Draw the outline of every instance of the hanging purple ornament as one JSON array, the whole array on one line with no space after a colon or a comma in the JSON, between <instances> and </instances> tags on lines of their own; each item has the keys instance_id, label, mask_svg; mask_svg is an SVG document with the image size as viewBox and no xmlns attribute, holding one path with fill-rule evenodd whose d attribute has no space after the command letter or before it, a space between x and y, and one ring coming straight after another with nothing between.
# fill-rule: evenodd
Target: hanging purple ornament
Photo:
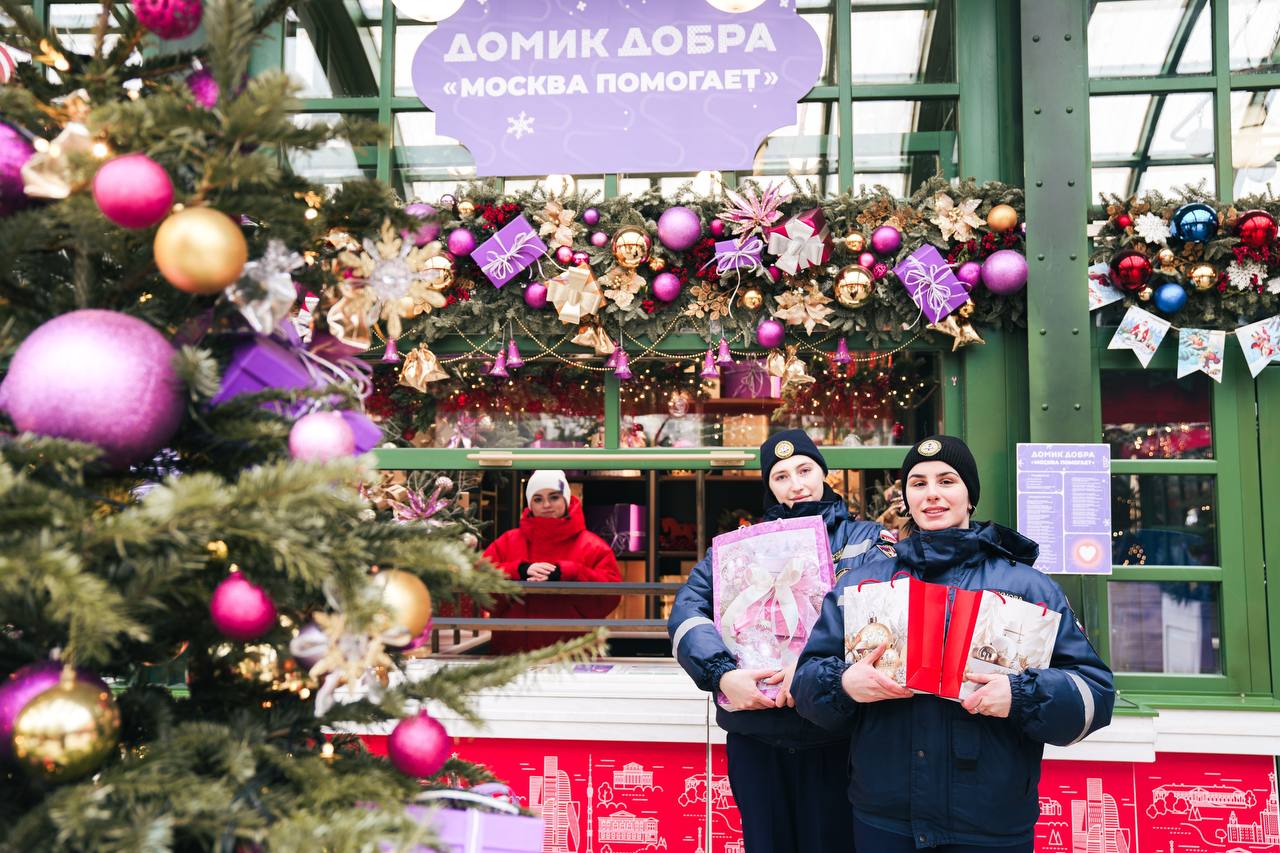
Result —
<instances>
[{"instance_id":1,"label":"hanging purple ornament","mask_svg":"<svg viewBox=\"0 0 1280 853\"><path fill-rule=\"evenodd\" d=\"M683 251L692 247L700 239L702 227L699 215L688 207L674 206L663 212L658 221L658 238L671 251Z\"/></svg>"},{"instance_id":2,"label":"hanging purple ornament","mask_svg":"<svg viewBox=\"0 0 1280 853\"><path fill-rule=\"evenodd\" d=\"M615 349L609 354L604 363L604 368L615 369L619 361L619 357L622 352L622 347L615 347Z\"/></svg>"},{"instance_id":3,"label":"hanging purple ornament","mask_svg":"<svg viewBox=\"0 0 1280 853\"><path fill-rule=\"evenodd\" d=\"M404 718L396 725L387 741L387 754L393 765L405 775L422 778L434 775L444 766L452 750L453 742L442 725L423 710L415 716Z\"/></svg>"},{"instance_id":4,"label":"hanging purple ornament","mask_svg":"<svg viewBox=\"0 0 1280 853\"><path fill-rule=\"evenodd\" d=\"M864 251L858 256L858 265L863 267L869 270L877 262L877 258L872 252Z\"/></svg>"},{"instance_id":5,"label":"hanging purple ornament","mask_svg":"<svg viewBox=\"0 0 1280 853\"><path fill-rule=\"evenodd\" d=\"M605 246L609 241L609 236L603 232L597 231L592 234L590 238L592 245L599 248Z\"/></svg>"},{"instance_id":6,"label":"hanging purple ornament","mask_svg":"<svg viewBox=\"0 0 1280 853\"><path fill-rule=\"evenodd\" d=\"M582 219L585 224L589 226L594 226L599 222L600 216L599 211L594 208L588 208L582 212Z\"/></svg>"},{"instance_id":7,"label":"hanging purple ornament","mask_svg":"<svg viewBox=\"0 0 1280 853\"><path fill-rule=\"evenodd\" d=\"M219 632L231 639L245 641L254 639L268 632L276 624L276 607L268 594L237 571L230 574L216 587L210 600L211 621Z\"/></svg>"},{"instance_id":8,"label":"hanging purple ornament","mask_svg":"<svg viewBox=\"0 0 1280 853\"><path fill-rule=\"evenodd\" d=\"M982 265L975 261L966 261L960 265L955 274L965 287L966 291L971 291L981 281Z\"/></svg>"},{"instance_id":9,"label":"hanging purple ornament","mask_svg":"<svg viewBox=\"0 0 1280 853\"><path fill-rule=\"evenodd\" d=\"M902 233L896 227L889 225L883 225L874 230L871 237L871 245L874 252L883 257L895 254L902 247Z\"/></svg>"},{"instance_id":10,"label":"hanging purple ornament","mask_svg":"<svg viewBox=\"0 0 1280 853\"><path fill-rule=\"evenodd\" d=\"M320 411L307 414L294 423L289 436L289 450L293 459L307 461L322 461L354 455L356 451L355 435L348 421L335 411Z\"/></svg>"},{"instance_id":11,"label":"hanging purple ornament","mask_svg":"<svg viewBox=\"0 0 1280 853\"><path fill-rule=\"evenodd\" d=\"M456 256L469 256L474 250L477 244L475 235L469 230L465 228L456 228L448 234L447 243L448 250Z\"/></svg>"},{"instance_id":12,"label":"hanging purple ornament","mask_svg":"<svg viewBox=\"0 0 1280 853\"><path fill-rule=\"evenodd\" d=\"M722 337L719 342L716 364L722 366L729 366L735 364L729 345L726 339Z\"/></svg>"},{"instance_id":13,"label":"hanging purple ornament","mask_svg":"<svg viewBox=\"0 0 1280 853\"><path fill-rule=\"evenodd\" d=\"M506 369L506 358L504 352L499 351L495 357L492 365L487 374L491 377L502 378L506 378L510 375Z\"/></svg>"},{"instance_id":14,"label":"hanging purple ornament","mask_svg":"<svg viewBox=\"0 0 1280 853\"><path fill-rule=\"evenodd\" d=\"M437 238L441 230L438 222L434 220L437 211L432 205L424 203L413 203L405 206L405 213L421 222L418 228L412 232L412 238L415 246L420 247L424 246ZM411 232L407 231L402 232L402 236L409 237Z\"/></svg>"},{"instance_id":15,"label":"hanging purple ornament","mask_svg":"<svg viewBox=\"0 0 1280 853\"><path fill-rule=\"evenodd\" d=\"M541 310L547 305L548 299L548 291L546 286L541 283L535 282L530 284L524 289L523 296L526 305L535 310Z\"/></svg>"},{"instance_id":16,"label":"hanging purple ornament","mask_svg":"<svg viewBox=\"0 0 1280 853\"><path fill-rule=\"evenodd\" d=\"M380 359L384 363L399 363L402 359L398 352L397 343L397 338L388 338L383 357Z\"/></svg>"},{"instance_id":17,"label":"hanging purple ornament","mask_svg":"<svg viewBox=\"0 0 1280 853\"><path fill-rule=\"evenodd\" d=\"M590 262L590 257L588 253L584 251L574 251L572 257L572 261L575 266L587 266Z\"/></svg>"},{"instance_id":18,"label":"hanging purple ornament","mask_svg":"<svg viewBox=\"0 0 1280 853\"><path fill-rule=\"evenodd\" d=\"M169 40L182 39L194 33L200 26L203 11L202 0L132 0L132 9L139 23L162 39Z\"/></svg>"},{"instance_id":19,"label":"hanging purple ornament","mask_svg":"<svg viewBox=\"0 0 1280 853\"><path fill-rule=\"evenodd\" d=\"M682 286L679 277L669 272L662 272L655 277L652 284L652 290L655 298L665 303L670 303L677 299L681 292Z\"/></svg>"},{"instance_id":20,"label":"hanging purple ornament","mask_svg":"<svg viewBox=\"0 0 1280 853\"><path fill-rule=\"evenodd\" d=\"M159 223L169 215L174 196L174 187L165 169L146 155L136 153L118 157L102 165L93 179L93 196L99 208L107 219L124 228L135 229L147 228Z\"/></svg>"},{"instance_id":21,"label":"hanging purple ornament","mask_svg":"<svg viewBox=\"0 0 1280 853\"><path fill-rule=\"evenodd\" d=\"M1007 296L1017 292L1026 285L1028 278L1028 266L1025 256L1015 250L1007 249L995 252L984 261L982 267L982 279L988 290L998 295Z\"/></svg>"},{"instance_id":22,"label":"hanging purple ornament","mask_svg":"<svg viewBox=\"0 0 1280 853\"><path fill-rule=\"evenodd\" d=\"M725 229L725 224L721 219L717 218L710 221L710 230L713 236L718 237L723 236Z\"/></svg>"},{"instance_id":23,"label":"hanging purple ornament","mask_svg":"<svg viewBox=\"0 0 1280 853\"><path fill-rule=\"evenodd\" d=\"M562 265L568 265L573 262L574 252L570 246L566 245L561 245L556 249L555 256L556 261Z\"/></svg>"},{"instance_id":24,"label":"hanging purple ornament","mask_svg":"<svg viewBox=\"0 0 1280 853\"><path fill-rule=\"evenodd\" d=\"M22 166L35 154L35 150L29 138L15 127L0 120L0 218L6 217L26 207L32 201L25 193L24 183L21 173Z\"/></svg>"},{"instance_id":25,"label":"hanging purple ornament","mask_svg":"<svg viewBox=\"0 0 1280 853\"><path fill-rule=\"evenodd\" d=\"M771 349L780 346L785 338L785 328L782 323L775 319L767 319L758 324L756 336L758 343L763 347Z\"/></svg>"},{"instance_id":26,"label":"hanging purple ornament","mask_svg":"<svg viewBox=\"0 0 1280 853\"><path fill-rule=\"evenodd\" d=\"M202 68L187 76L185 82L195 101L206 110L212 110L217 104L220 94L220 89L216 80L211 72L206 68Z\"/></svg>"},{"instance_id":27,"label":"hanging purple ornament","mask_svg":"<svg viewBox=\"0 0 1280 853\"><path fill-rule=\"evenodd\" d=\"M852 363L852 357L848 348L847 339L842 336L838 342L836 350L832 358L833 362L838 365L847 365Z\"/></svg>"},{"instance_id":28,"label":"hanging purple ornament","mask_svg":"<svg viewBox=\"0 0 1280 853\"><path fill-rule=\"evenodd\" d=\"M518 369L524 365L524 361L518 349L516 341L513 336L510 341L507 349L506 358L506 366L510 369Z\"/></svg>"},{"instance_id":29,"label":"hanging purple ornament","mask_svg":"<svg viewBox=\"0 0 1280 853\"><path fill-rule=\"evenodd\" d=\"M619 348L615 350L616 356L616 361L614 371L614 375L620 380L626 381L632 379L633 375L629 365L629 358L625 350Z\"/></svg>"},{"instance_id":30,"label":"hanging purple ornament","mask_svg":"<svg viewBox=\"0 0 1280 853\"><path fill-rule=\"evenodd\" d=\"M703 366L699 375L704 379L716 379L720 378L720 370L716 363L712 350L708 348L705 354L704 359Z\"/></svg>"}]
</instances>

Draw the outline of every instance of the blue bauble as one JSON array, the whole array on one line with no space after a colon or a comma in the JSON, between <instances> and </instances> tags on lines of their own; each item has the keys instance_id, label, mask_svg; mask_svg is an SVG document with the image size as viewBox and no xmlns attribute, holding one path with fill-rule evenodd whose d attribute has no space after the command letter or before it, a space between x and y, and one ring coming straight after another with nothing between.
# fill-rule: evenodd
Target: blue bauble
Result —
<instances>
[{"instance_id":1,"label":"blue bauble","mask_svg":"<svg viewBox=\"0 0 1280 853\"><path fill-rule=\"evenodd\" d=\"M1206 242L1214 237L1218 229L1218 217L1213 207L1204 203L1189 203L1178 208L1172 218L1171 229L1174 236L1189 242Z\"/></svg>"},{"instance_id":2,"label":"blue bauble","mask_svg":"<svg viewBox=\"0 0 1280 853\"><path fill-rule=\"evenodd\" d=\"M1173 314L1179 311L1186 304L1188 297L1186 290L1178 284L1173 282L1166 282L1156 289L1153 298L1154 304L1159 310L1167 314Z\"/></svg>"}]
</instances>

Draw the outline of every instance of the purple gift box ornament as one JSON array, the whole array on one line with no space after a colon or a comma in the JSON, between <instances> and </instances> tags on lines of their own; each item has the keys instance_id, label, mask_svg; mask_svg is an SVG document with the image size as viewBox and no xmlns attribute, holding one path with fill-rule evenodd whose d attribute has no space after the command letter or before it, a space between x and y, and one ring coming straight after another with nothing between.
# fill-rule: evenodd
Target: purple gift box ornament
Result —
<instances>
[{"instance_id":1,"label":"purple gift box ornament","mask_svg":"<svg viewBox=\"0 0 1280 853\"><path fill-rule=\"evenodd\" d=\"M761 260L765 242L757 235L751 234L735 240L717 241L715 245L715 256L703 266L702 270L715 262L717 275L724 275L731 271L744 269L757 272L762 270Z\"/></svg>"},{"instance_id":2,"label":"purple gift box ornament","mask_svg":"<svg viewBox=\"0 0 1280 853\"><path fill-rule=\"evenodd\" d=\"M930 323L938 323L970 299L964 286L934 246L926 244L916 249L895 267L894 271L922 313Z\"/></svg>"},{"instance_id":3,"label":"purple gift box ornament","mask_svg":"<svg viewBox=\"0 0 1280 853\"><path fill-rule=\"evenodd\" d=\"M449 853L537 853L542 850L545 827L543 818L520 815L518 807L509 802L470 791L440 790L424 792L415 797L415 803L405 806L406 814L418 822L432 825L440 842ZM433 801L466 804L469 808L432 808L422 804ZM428 848L420 846L415 850L428 853Z\"/></svg>"},{"instance_id":4,"label":"purple gift box ornament","mask_svg":"<svg viewBox=\"0 0 1280 853\"><path fill-rule=\"evenodd\" d=\"M524 216L520 215L505 226L473 251L472 256L480 265L482 270L496 288L500 288L546 253L547 247Z\"/></svg>"}]
</instances>

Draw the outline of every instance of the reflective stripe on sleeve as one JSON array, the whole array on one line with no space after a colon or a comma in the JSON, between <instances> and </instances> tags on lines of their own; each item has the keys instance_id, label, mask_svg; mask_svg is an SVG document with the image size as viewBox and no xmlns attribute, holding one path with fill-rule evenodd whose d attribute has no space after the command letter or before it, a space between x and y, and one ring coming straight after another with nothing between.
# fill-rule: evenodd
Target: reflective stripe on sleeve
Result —
<instances>
[{"instance_id":1,"label":"reflective stripe on sleeve","mask_svg":"<svg viewBox=\"0 0 1280 853\"><path fill-rule=\"evenodd\" d=\"M1095 711L1094 697L1085 680L1075 672L1064 670L1081 695L1084 709L1084 725L1080 734L1072 743L1076 743L1084 739L1089 733L1094 719Z\"/></svg>"},{"instance_id":2,"label":"reflective stripe on sleeve","mask_svg":"<svg viewBox=\"0 0 1280 853\"><path fill-rule=\"evenodd\" d=\"M696 616L688 619L681 623L672 637L672 649L673 655L677 652L681 641L687 632L693 628L703 624L709 625L714 628L714 622L710 619L704 616Z\"/></svg>"}]
</instances>

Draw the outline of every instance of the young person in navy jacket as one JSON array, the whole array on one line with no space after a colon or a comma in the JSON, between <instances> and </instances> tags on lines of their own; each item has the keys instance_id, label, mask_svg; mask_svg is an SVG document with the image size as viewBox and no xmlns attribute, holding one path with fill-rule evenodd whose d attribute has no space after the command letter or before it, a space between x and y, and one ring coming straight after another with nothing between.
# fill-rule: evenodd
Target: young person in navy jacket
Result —
<instances>
[{"instance_id":1,"label":"young person in navy jacket","mask_svg":"<svg viewBox=\"0 0 1280 853\"><path fill-rule=\"evenodd\" d=\"M794 666L784 671L739 669L713 622L711 552L697 564L675 599L668 625L675 657L701 690L724 693L734 710L717 706L716 723L727 732L728 778L741 816L746 853L842 853L853 850L852 821L843 793L848 779L846 765L848 734L828 732L796 714L790 691ZM837 572L855 562L877 542L882 530L878 523L852 520L842 499L825 483L827 464L811 438L801 430L788 430L774 435L760 447L760 467L765 486L765 520L814 515L824 518ZM776 701L766 698L757 687L758 680L782 686Z\"/></svg>"},{"instance_id":2,"label":"young person in navy jacket","mask_svg":"<svg viewBox=\"0 0 1280 853\"><path fill-rule=\"evenodd\" d=\"M1044 744L1068 745L1109 724L1114 701L1112 674L1088 642L1059 586L1032 567L1039 546L1011 529L970 519L979 496L979 475L971 452L958 437L934 436L911 448L901 470L905 499L914 527L895 545L880 546L836 582L800 660L792 688L800 714L830 731L850 734L848 798L852 804L858 853L888 853L933 847L949 852L1003 850L1030 853L1039 810L1037 787ZM839 603L845 589L864 580L886 581L903 571L926 581L969 590L987 589L1046 606L1063 614L1049 667L1016 674L970 674L982 686L962 703L906 690L873 667L883 647L852 666L845 661L843 614Z\"/></svg>"}]
</instances>

